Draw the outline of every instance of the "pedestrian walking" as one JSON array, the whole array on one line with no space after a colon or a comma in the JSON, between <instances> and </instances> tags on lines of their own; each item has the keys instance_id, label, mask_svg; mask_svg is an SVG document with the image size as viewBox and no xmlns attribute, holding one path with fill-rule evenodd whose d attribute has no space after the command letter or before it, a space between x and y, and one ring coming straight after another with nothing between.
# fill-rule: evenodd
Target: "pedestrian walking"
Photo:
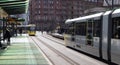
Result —
<instances>
[{"instance_id":1,"label":"pedestrian walking","mask_svg":"<svg viewBox=\"0 0 120 65\"><path fill-rule=\"evenodd\" d=\"M7 29L6 28L3 40L7 39L7 45L10 45L10 41L11 35L9 30Z\"/></svg>"},{"instance_id":2,"label":"pedestrian walking","mask_svg":"<svg viewBox=\"0 0 120 65\"><path fill-rule=\"evenodd\" d=\"M20 35L22 35L22 28L20 28L19 31Z\"/></svg>"}]
</instances>

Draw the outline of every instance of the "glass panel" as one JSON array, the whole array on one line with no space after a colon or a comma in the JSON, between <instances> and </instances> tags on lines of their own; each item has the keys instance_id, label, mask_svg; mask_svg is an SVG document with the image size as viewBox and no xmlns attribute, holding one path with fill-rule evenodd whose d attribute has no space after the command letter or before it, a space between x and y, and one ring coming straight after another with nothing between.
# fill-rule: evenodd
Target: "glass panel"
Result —
<instances>
[{"instance_id":1,"label":"glass panel","mask_svg":"<svg viewBox=\"0 0 120 65\"><path fill-rule=\"evenodd\" d=\"M93 30L94 28L93 32L93 36L96 37L100 37L101 28L101 24L100 20L95 20L95 22L93 24L94 27Z\"/></svg>"},{"instance_id":2,"label":"glass panel","mask_svg":"<svg viewBox=\"0 0 120 65\"><path fill-rule=\"evenodd\" d=\"M93 46L93 23L94 22L91 21L87 22L87 28L86 37L87 39L86 38L87 42L87 45L89 45Z\"/></svg>"},{"instance_id":3,"label":"glass panel","mask_svg":"<svg viewBox=\"0 0 120 65\"><path fill-rule=\"evenodd\" d=\"M69 23L71 24L67 24L67 29L66 34L74 34L74 23Z\"/></svg>"},{"instance_id":4,"label":"glass panel","mask_svg":"<svg viewBox=\"0 0 120 65\"><path fill-rule=\"evenodd\" d=\"M120 17L116 18L113 18L112 23L112 38L119 39L120 39Z\"/></svg>"},{"instance_id":5,"label":"glass panel","mask_svg":"<svg viewBox=\"0 0 120 65\"><path fill-rule=\"evenodd\" d=\"M81 22L83 23L76 23L76 35L84 35L85 37L86 33L86 22Z\"/></svg>"},{"instance_id":6,"label":"glass panel","mask_svg":"<svg viewBox=\"0 0 120 65\"><path fill-rule=\"evenodd\" d=\"M35 27L30 27L30 29L31 31L35 31Z\"/></svg>"}]
</instances>

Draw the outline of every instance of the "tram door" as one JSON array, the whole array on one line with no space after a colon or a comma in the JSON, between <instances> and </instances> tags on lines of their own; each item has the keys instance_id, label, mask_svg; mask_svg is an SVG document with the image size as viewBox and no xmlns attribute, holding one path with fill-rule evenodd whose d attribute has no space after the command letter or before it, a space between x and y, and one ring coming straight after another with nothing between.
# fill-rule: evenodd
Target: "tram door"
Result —
<instances>
[{"instance_id":1,"label":"tram door","mask_svg":"<svg viewBox=\"0 0 120 65\"><path fill-rule=\"evenodd\" d=\"M93 46L93 23L91 19L88 23L87 21L87 25L86 34L86 45L90 45Z\"/></svg>"},{"instance_id":2,"label":"tram door","mask_svg":"<svg viewBox=\"0 0 120 65\"><path fill-rule=\"evenodd\" d=\"M99 25L100 22L96 20L90 20L87 22L86 33L86 50L85 48L86 52L87 52L98 57L99 57L99 47L100 39L99 34L100 36L99 32L100 34L100 23Z\"/></svg>"},{"instance_id":3,"label":"tram door","mask_svg":"<svg viewBox=\"0 0 120 65\"><path fill-rule=\"evenodd\" d=\"M115 63L120 64L120 17L116 18L113 18L112 23L112 32L111 45L111 61Z\"/></svg>"}]
</instances>

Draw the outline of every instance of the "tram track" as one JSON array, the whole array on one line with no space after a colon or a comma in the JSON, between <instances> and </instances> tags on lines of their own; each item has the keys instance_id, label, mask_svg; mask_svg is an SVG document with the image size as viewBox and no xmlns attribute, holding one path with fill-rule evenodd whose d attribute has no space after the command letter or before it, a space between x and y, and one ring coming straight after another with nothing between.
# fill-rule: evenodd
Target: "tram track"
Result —
<instances>
[{"instance_id":1,"label":"tram track","mask_svg":"<svg viewBox=\"0 0 120 65\"><path fill-rule=\"evenodd\" d=\"M42 50L38 43L32 38L34 37L29 37L32 41L33 39L33 41L35 44L45 55L52 64L52 65L56 65L54 63L44 51L45 50Z\"/></svg>"},{"instance_id":2,"label":"tram track","mask_svg":"<svg viewBox=\"0 0 120 65\"><path fill-rule=\"evenodd\" d=\"M45 36L41 36L43 37L50 40L59 44L65 46L65 44L58 42Z\"/></svg>"},{"instance_id":3,"label":"tram track","mask_svg":"<svg viewBox=\"0 0 120 65\"><path fill-rule=\"evenodd\" d=\"M46 46L55 53L60 57L64 59L66 61L71 65L81 65L67 56L63 54L63 53L49 45L49 44L46 43L42 40L37 37L33 37L35 38L33 39L34 38L30 38L35 42L36 45L40 47L38 43L34 40L34 39L35 39L44 44ZM54 64L52 65L55 65L51 59L47 56L49 60ZM52 41L56 43L58 43L52 40L50 41ZM48 39L48 38L47 37L47 39ZM43 50L43 52L44 52L44 51Z\"/></svg>"}]
</instances>

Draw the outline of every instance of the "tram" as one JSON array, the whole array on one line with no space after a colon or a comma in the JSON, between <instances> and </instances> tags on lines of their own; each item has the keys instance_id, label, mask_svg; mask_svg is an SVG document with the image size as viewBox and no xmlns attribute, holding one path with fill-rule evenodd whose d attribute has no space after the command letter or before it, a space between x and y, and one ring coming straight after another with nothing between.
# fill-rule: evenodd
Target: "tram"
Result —
<instances>
[{"instance_id":1,"label":"tram","mask_svg":"<svg viewBox=\"0 0 120 65\"><path fill-rule=\"evenodd\" d=\"M29 24L28 27L28 32L29 36L35 36L36 34L36 25L34 24Z\"/></svg>"},{"instance_id":2,"label":"tram","mask_svg":"<svg viewBox=\"0 0 120 65\"><path fill-rule=\"evenodd\" d=\"M120 9L115 9L117 10L103 12L91 15L81 17L77 18L71 19L66 20L65 24L67 25L67 31L65 33L64 37L66 45L67 46L71 47L72 48L76 49L88 54L92 55L101 59L103 59L111 63L114 63L120 65Z\"/></svg>"}]
</instances>

